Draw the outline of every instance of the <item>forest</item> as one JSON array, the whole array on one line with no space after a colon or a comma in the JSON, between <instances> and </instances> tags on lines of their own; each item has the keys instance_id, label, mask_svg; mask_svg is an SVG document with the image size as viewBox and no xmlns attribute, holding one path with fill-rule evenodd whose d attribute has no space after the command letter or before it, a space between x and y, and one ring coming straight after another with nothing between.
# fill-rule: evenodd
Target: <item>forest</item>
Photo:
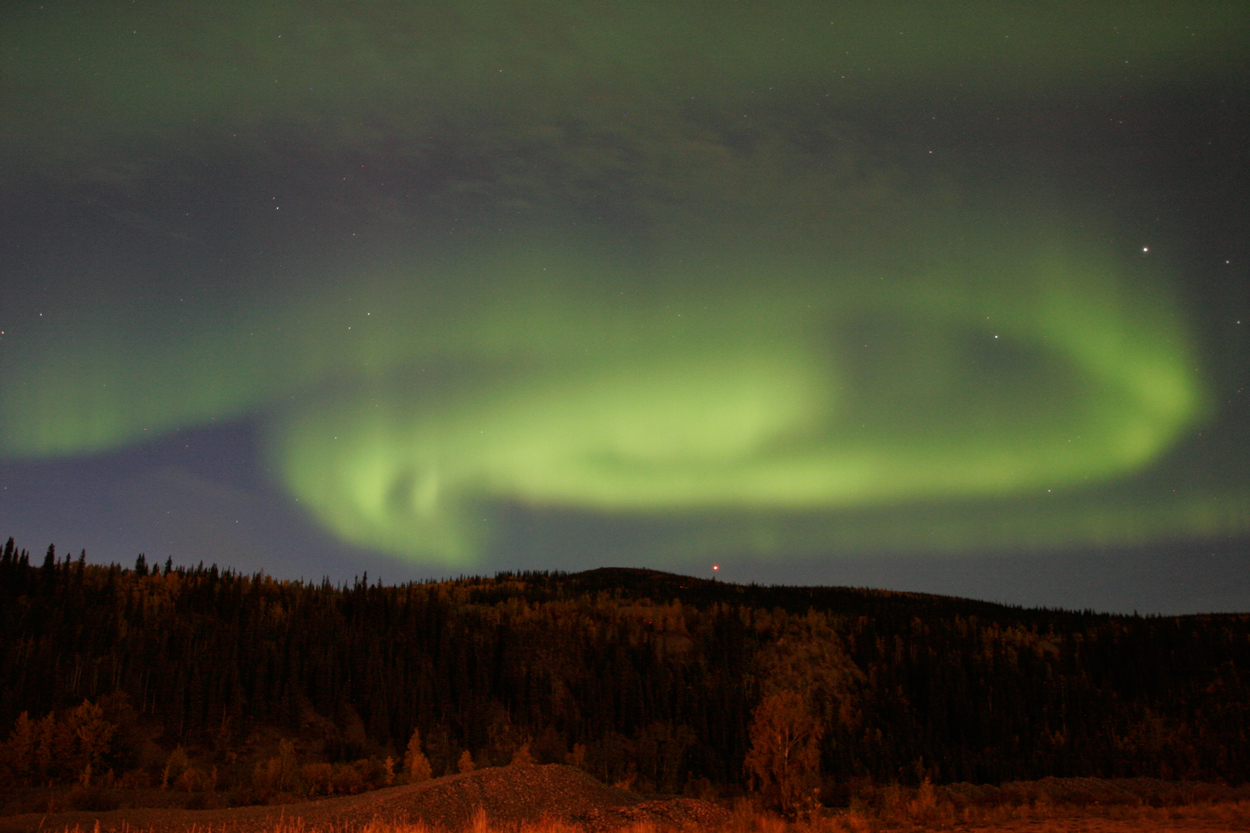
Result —
<instances>
[{"instance_id":1,"label":"forest","mask_svg":"<svg viewBox=\"0 0 1250 833\"><path fill-rule=\"evenodd\" d=\"M393 586L285 581L206 566L87 564L85 554L60 558L52 546L38 565L10 538L0 559L0 783L26 785L101 783L235 794L231 801L260 801L276 792L329 794L515 761L568 763L642 792L731 795L749 789L789 790L775 748L785 744L804 771L796 786L834 804L850 783L1000 783L1053 776L1146 777L1244 783L1250 773L1250 614L1156 617L1013 607L962 599L864 589L741 585L639 569L601 569L578 573L513 573Z\"/></svg>"}]
</instances>

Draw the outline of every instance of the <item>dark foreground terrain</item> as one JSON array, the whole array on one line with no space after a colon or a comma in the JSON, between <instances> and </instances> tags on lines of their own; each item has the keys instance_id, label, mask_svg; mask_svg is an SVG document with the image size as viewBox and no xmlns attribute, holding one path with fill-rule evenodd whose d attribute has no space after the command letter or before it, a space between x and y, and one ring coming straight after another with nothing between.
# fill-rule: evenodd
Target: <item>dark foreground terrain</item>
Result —
<instances>
[{"instance_id":1,"label":"dark foreground terrain","mask_svg":"<svg viewBox=\"0 0 1250 833\"><path fill-rule=\"evenodd\" d=\"M1017 833L1080 831L1087 833L1153 833L1159 831L1218 833L1250 830L1250 789L1141 779L1052 779L994 787L963 784L939 787L869 789L847 808L818 810L787 820L759 810L757 803L743 799L719 803L689 798L647 798L598 782L584 772L564 765L516 765L465 773L353 796L279 805L223 809L132 808L102 812L52 812L0 817L0 833L35 833L69 831L92 833L429 833L467 831L474 833L656 833L673 830L737 833L863 833L902 830L1010 831Z\"/></svg>"},{"instance_id":2,"label":"dark foreground terrain","mask_svg":"<svg viewBox=\"0 0 1250 833\"><path fill-rule=\"evenodd\" d=\"M1051 778L1147 779L1239 785L1250 779L1250 614L1147 617L1011 607L961 599L849 588L741 586L647 570L605 569L576 574L537 573L397 586L289 582L203 567L96 566L49 551L39 567L10 540L0 558L0 812L46 811L50 803L23 791L51 788L72 792L58 807L98 812L119 806L115 795L150 791L193 811L355 795L446 776L510 764L567 765L642 795L757 796L764 806L790 814L815 806L847 807L871 785L1005 784Z\"/></svg>"},{"instance_id":3,"label":"dark foreground terrain","mask_svg":"<svg viewBox=\"0 0 1250 833\"><path fill-rule=\"evenodd\" d=\"M134 808L93 813L83 811L19 815L0 819L0 833L31 833L38 830L97 829L102 833L125 830L176 833L193 829L259 833L296 820L307 828L351 832L370 826L402 827L422 824L452 832L470 827L477 812L496 828L509 829L555 820L590 831L606 831L642 824L681 828L692 825L708 829L726 824L730 814L716 804L689 798L651 800L598 782L583 771L564 765L527 765L485 769L357 795L284 805L205 810L162 808Z\"/></svg>"}]
</instances>

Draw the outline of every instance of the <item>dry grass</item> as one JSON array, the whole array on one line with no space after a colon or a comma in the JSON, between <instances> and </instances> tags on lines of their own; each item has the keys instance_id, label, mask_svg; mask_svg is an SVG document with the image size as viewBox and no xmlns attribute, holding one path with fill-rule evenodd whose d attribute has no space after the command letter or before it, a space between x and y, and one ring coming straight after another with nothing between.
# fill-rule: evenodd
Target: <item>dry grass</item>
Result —
<instances>
[{"instance_id":1,"label":"dry grass","mask_svg":"<svg viewBox=\"0 0 1250 833\"><path fill-rule=\"evenodd\" d=\"M1039 833L1219 833L1250 830L1250 786L1238 788L1146 780L1052 779L997 787L923 784L918 788L864 785L853 791L849 808L819 809L804 818L787 820L762 811L748 798L739 798L728 808L690 799L651 801L600 784L571 768L527 767L480 771L379 793L278 808L252 808L230 812L163 811L161 816L99 814L106 823L46 817L24 827L0 824L0 832L77 833L914 833L924 831Z\"/></svg>"},{"instance_id":2,"label":"dry grass","mask_svg":"<svg viewBox=\"0 0 1250 833\"><path fill-rule=\"evenodd\" d=\"M736 815L720 826L685 825L671 828L648 821L617 828L614 833L889 833L911 831L944 831L1032 833L1228 833L1250 831L1250 801L1158 808L1070 808L998 807L961 811L937 822L883 816L857 809L841 810L801 820L786 820L771 814L757 814L744 818ZM480 811L461 831L451 831L419 821L414 823L391 823L374 820L359 828L332 824L310 825L299 819L283 819L264 829L263 833L589 833L584 826L555 818L512 825L495 825ZM229 827L189 825L185 833L234 833ZM92 828L61 828L66 833L102 833L98 823ZM121 833L151 833L150 829L123 828Z\"/></svg>"}]
</instances>

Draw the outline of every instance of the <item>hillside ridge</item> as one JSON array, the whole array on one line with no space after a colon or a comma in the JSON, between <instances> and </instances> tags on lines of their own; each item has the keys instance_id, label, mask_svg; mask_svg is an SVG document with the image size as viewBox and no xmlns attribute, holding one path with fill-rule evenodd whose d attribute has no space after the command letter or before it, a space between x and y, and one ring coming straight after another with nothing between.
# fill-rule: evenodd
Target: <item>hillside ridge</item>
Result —
<instances>
[{"instance_id":1,"label":"hillside ridge","mask_svg":"<svg viewBox=\"0 0 1250 833\"><path fill-rule=\"evenodd\" d=\"M109 774L145 789L182 780L184 792L211 791L231 802L261 802L290 789L303 796L341 794L384 785L403 771L409 751L420 748L434 775L507 764L524 749L540 764L574 764L608 784L635 780L642 793L737 792L747 787L744 762L756 743L752 727L779 693L799 694L798 715L819 721L821 789L831 795L849 780L994 783L1047 777L1160 777L1240 783L1250 778L1250 744L1243 706L1250 698L1250 614L1144 617L1018 608L944 597L870 590L742 585L636 568L607 568L579 573L522 573L385 587L362 579L349 586L280 581L211 567L99 567L52 555L38 568L6 546L0 569L0 709L0 775L22 785L71 784Z\"/></svg>"}]
</instances>

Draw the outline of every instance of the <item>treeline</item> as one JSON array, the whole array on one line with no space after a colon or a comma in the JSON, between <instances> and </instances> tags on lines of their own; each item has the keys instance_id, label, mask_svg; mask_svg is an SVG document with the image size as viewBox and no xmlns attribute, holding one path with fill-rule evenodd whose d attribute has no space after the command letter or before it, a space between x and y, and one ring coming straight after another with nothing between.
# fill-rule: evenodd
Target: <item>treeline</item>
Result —
<instances>
[{"instance_id":1,"label":"treeline","mask_svg":"<svg viewBox=\"0 0 1250 833\"><path fill-rule=\"evenodd\" d=\"M94 566L49 550L38 566L9 539L0 561L0 738L28 737L25 764L9 763L9 777L54 779L62 770L35 771L40 721L53 738L56 713L94 726L90 750L81 743L64 754L121 773L153 759L144 746L203 748L226 765L265 732L297 740L329 764L371 757L401 761L415 730L434 776L465 766L508 763L523 749L538 762L577 763L608 782L631 782L640 790L678 792L709 786L744 787L754 717L764 701L790 697L817 723L819 756L828 785L856 779L988 783L1053 776L1144 776L1245 782L1250 771L1250 615L1134 617L1008 607L943 597L849 589L747 587L641 570L598 570L574 575L534 573L398 586L307 584L201 566Z\"/></svg>"}]
</instances>

